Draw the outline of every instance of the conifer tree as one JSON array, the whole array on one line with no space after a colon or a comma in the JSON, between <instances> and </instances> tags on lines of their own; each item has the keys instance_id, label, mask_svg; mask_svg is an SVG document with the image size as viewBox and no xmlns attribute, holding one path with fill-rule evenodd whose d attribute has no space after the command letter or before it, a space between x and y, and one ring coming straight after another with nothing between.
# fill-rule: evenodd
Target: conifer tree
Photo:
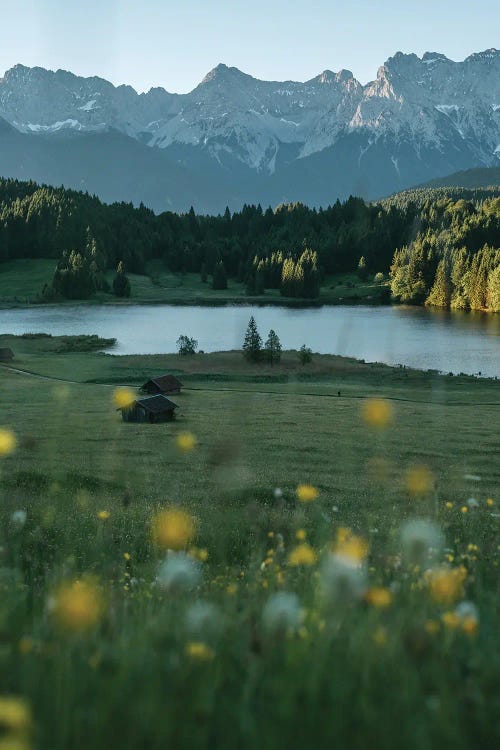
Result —
<instances>
[{"instance_id":1,"label":"conifer tree","mask_svg":"<svg viewBox=\"0 0 500 750\"><path fill-rule=\"evenodd\" d=\"M273 329L271 329L265 344L264 350L266 359L272 366L275 362L279 362L281 358L281 353L282 347L279 338Z\"/></svg>"},{"instance_id":2,"label":"conifer tree","mask_svg":"<svg viewBox=\"0 0 500 750\"><path fill-rule=\"evenodd\" d=\"M252 316L249 321L243 345L243 353L247 361L255 362L260 361L262 349L262 340L257 328L256 322L253 316Z\"/></svg>"},{"instance_id":3,"label":"conifer tree","mask_svg":"<svg viewBox=\"0 0 500 750\"><path fill-rule=\"evenodd\" d=\"M359 262L358 261L357 271L358 275L361 280L365 280L368 276L368 272L367 267L366 260L364 256L361 256Z\"/></svg>"},{"instance_id":4,"label":"conifer tree","mask_svg":"<svg viewBox=\"0 0 500 750\"><path fill-rule=\"evenodd\" d=\"M125 274L124 263L120 261L117 267L116 275L113 281L113 292L116 296L121 297L130 297L131 289L129 280Z\"/></svg>"},{"instance_id":5,"label":"conifer tree","mask_svg":"<svg viewBox=\"0 0 500 750\"><path fill-rule=\"evenodd\" d=\"M223 290L227 289L227 273L224 264L221 259L216 265L214 271L213 275L212 288L215 290Z\"/></svg>"},{"instance_id":6,"label":"conifer tree","mask_svg":"<svg viewBox=\"0 0 500 750\"><path fill-rule=\"evenodd\" d=\"M488 277L487 290L487 308L493 312L500 312L500 251L497 251L497 263L495 268L490 273Z\"/></svg>"},{"instance_id":7,"label":"conifer tree","mask_svg":"<svg viewBox=\"0 0 500 750\"><path fill-rule=\"evenodd\" d=\"M449 307L451 299L452 289L449 268L449 264L447 259L443 258L438 265L433 286L426 300L426 305L444 307Z\"/></svg>"}]
</instances>

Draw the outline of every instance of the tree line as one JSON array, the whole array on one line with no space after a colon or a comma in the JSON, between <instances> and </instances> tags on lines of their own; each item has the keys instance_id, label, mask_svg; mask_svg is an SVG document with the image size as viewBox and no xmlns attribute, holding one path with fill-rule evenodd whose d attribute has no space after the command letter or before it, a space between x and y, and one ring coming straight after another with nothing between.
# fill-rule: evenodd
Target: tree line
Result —
<instances>
[{"instance_id":1,"label":"tree line","mask_svg":"<svg viewBox=\"0 0 500 750\"><path fill-rule=\"evenodd\" d=\"M493 197L476 203L462 199L455 201L449 198L441 198L436 201L428 200L423 204L419 217L419 224L413 240L396 251L390 268L391 288L394 297L401 302L437 306L445 308L500 311L500 197Z\"/></svg>"},{"instance_id":2,"label":"tree line","mask_svg":"<svg viewBox=\"0 0 500 750\"><path fill-rule=\"evenodd\" d=\"M214 216L196 215L193 209L183 215L167 212L157 215L148 208L127 203L103 204L95 195L12 180L0 179L0 262L22 258L54 258L58 264L51 284L45 289L45 297L85 298L102 289L124 297L131 293L126 273L146 273L149 260L160 260L173 272L196 272L215 289L225 289L229 278L244 283L249 294L260 294L267 289L279 289L283 296L316 299L324 275L357 271L362 278L390 271L394 299L422 303L452 305L461 298L465 307L483 306L495 310L499 239L498 190L425 189L402 193L379 203L368 204L356 197L317 210L297 203L264 209L259 205L244 205L241 211ZM476 294L475 287L487 290ZM115 275L109 282L109 271Z\"/></svg>"}]
</instances>

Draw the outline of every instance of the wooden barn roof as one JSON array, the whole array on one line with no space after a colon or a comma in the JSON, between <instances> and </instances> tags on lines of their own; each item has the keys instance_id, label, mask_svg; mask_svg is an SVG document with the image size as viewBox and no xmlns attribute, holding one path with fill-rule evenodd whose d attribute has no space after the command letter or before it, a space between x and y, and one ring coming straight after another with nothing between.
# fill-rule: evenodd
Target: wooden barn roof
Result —
<instances>
[{"instance_id":1,"label":"wooden barn roof","mask_svg":"<svg viewBox=\"0 0 500 750\"><path fill-rule=\"evenodd\" d=\"M152 383L162 390L166 392L179 389L183 387L182 383L179 379L174 376L170 374L165 374L149 380L141 387L144 388L150 383Z\"/></svg>"},{"instance_id":2,"label":"wooden barn roof","mask_svg":"<svg viewBox=\"0 0 500 750\"><path fill-rule=\"evenodd\" d=\"M178 407L175 403L161 394L156 394L158 395L151 396L137 400L137 405L142 407L147 411L155 414L172 411Z\"/></svg>"}]
</instances>

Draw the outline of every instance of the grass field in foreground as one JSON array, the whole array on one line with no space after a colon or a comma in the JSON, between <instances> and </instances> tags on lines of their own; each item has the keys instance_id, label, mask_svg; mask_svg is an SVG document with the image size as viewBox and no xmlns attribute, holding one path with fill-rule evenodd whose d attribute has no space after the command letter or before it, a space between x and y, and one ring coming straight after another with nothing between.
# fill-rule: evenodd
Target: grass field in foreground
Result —
<instances>
[{"instance_id":1,"label":"grass field in foreground","mask_svg":"<svg viewBox=\"0 0 500 750\"><path fill-rule=\"evenodd\" d=\"M16 433L17 447L0 458L0 591L1 675L0 726L30 747L57 750L64 748L303 748L307 746L363 748L496 747L499 734L498 515L500 472L498 461L498 384L493 381L443 377L357 363L332 357L316 357L307 375L290 353L279 368L246 365L236 353L191 358L116 358L92 353L54 354L58 340L1 339L17 352L13 365L52 378L103 381L71 383L0 370L1 402L0 425ZM114 382L137 384L158 365L180 370L188 388L173 399L180 405L177 421L161 425L123 424L113 402ZM184 510L196 525L191 538L187 527L156 514L173 503ZM313 485L319 496L302 503L295 492L299 484ZM169 553L152 539L190 551ZM17 699L17 713L4 702L7 694ZM404 525L418 517L428 524L408 526ZM376 395L383 403L365 400Z\"/></svg>"}]
</instances>

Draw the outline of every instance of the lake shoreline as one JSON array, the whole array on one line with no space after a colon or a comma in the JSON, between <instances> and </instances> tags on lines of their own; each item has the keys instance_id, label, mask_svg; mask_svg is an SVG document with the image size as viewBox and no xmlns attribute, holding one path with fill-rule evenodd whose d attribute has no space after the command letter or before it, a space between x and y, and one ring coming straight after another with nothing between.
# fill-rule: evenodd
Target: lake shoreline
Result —
<instances>
[{"instance_id":1,"label":"lake shoreline","mask_svg":"<svg viewBox=\"0 0 500 750\"><path fill-rule=\"evenodd\" d=\"M86 345L91 336L55 336L44 333L23 335L0 334L0 346L9 346L16 354L12 361L0 361L0 370L64 382L100 385L131 385L131 379L142 380L136 373L154 373L162 367L182 378L187 388L192 381L201 382L208 381L222 385L227 381L239 380L243 383L266 384L289 384L291 379L300 385L329 383L336 375L345 378L349 373L355 379L360 375L374 377L378 386L389 378L395 383L404 384L406 379L429 385L437 378L445 382L454 382L456 387L475 381L486 385L497 381L498 377L464 373L454 374L433 369L424 369L403 364L392 364L336 354L312 352L312 363L301 366L298 349L283 349L280 362L271 365L264 360L254 363L247 363L241 349L228 349L182 356L176 352L120 354L113 351L114 344L105 349ZM85 361L91 369L82 380L60 376L67 373L63 365L65 361L79 364L77 371L81 374ZM43 362L46 367L50 359L49 371L40 370L33 364Z\"/></svg>"},{"instance_id":2,"label":"lake shoreline","mask_svg":"<svg viewBox=\"0 0 500 750\"><path fill-rule=\"evenodd\" d=\"M156 300L131 298L110 300L106 299L71 300L44 302L14 302L10 303L0 302L0 310L20 310L53 307L63 308L68 306L89 307L106 307L127 308L135 306L156 306L165 305L183 307L245 307L249 306L268 307L281 307L297 309L302 309L326 307L339 307L355 305L370 307L387 307L398 306L398 304L389 300L385 301L380 298L350 297L312 300L299 298L283 298L259 296L249 296L245 298L237 297L216 297L157 299Z\"/></svg>"}]
</instances>

